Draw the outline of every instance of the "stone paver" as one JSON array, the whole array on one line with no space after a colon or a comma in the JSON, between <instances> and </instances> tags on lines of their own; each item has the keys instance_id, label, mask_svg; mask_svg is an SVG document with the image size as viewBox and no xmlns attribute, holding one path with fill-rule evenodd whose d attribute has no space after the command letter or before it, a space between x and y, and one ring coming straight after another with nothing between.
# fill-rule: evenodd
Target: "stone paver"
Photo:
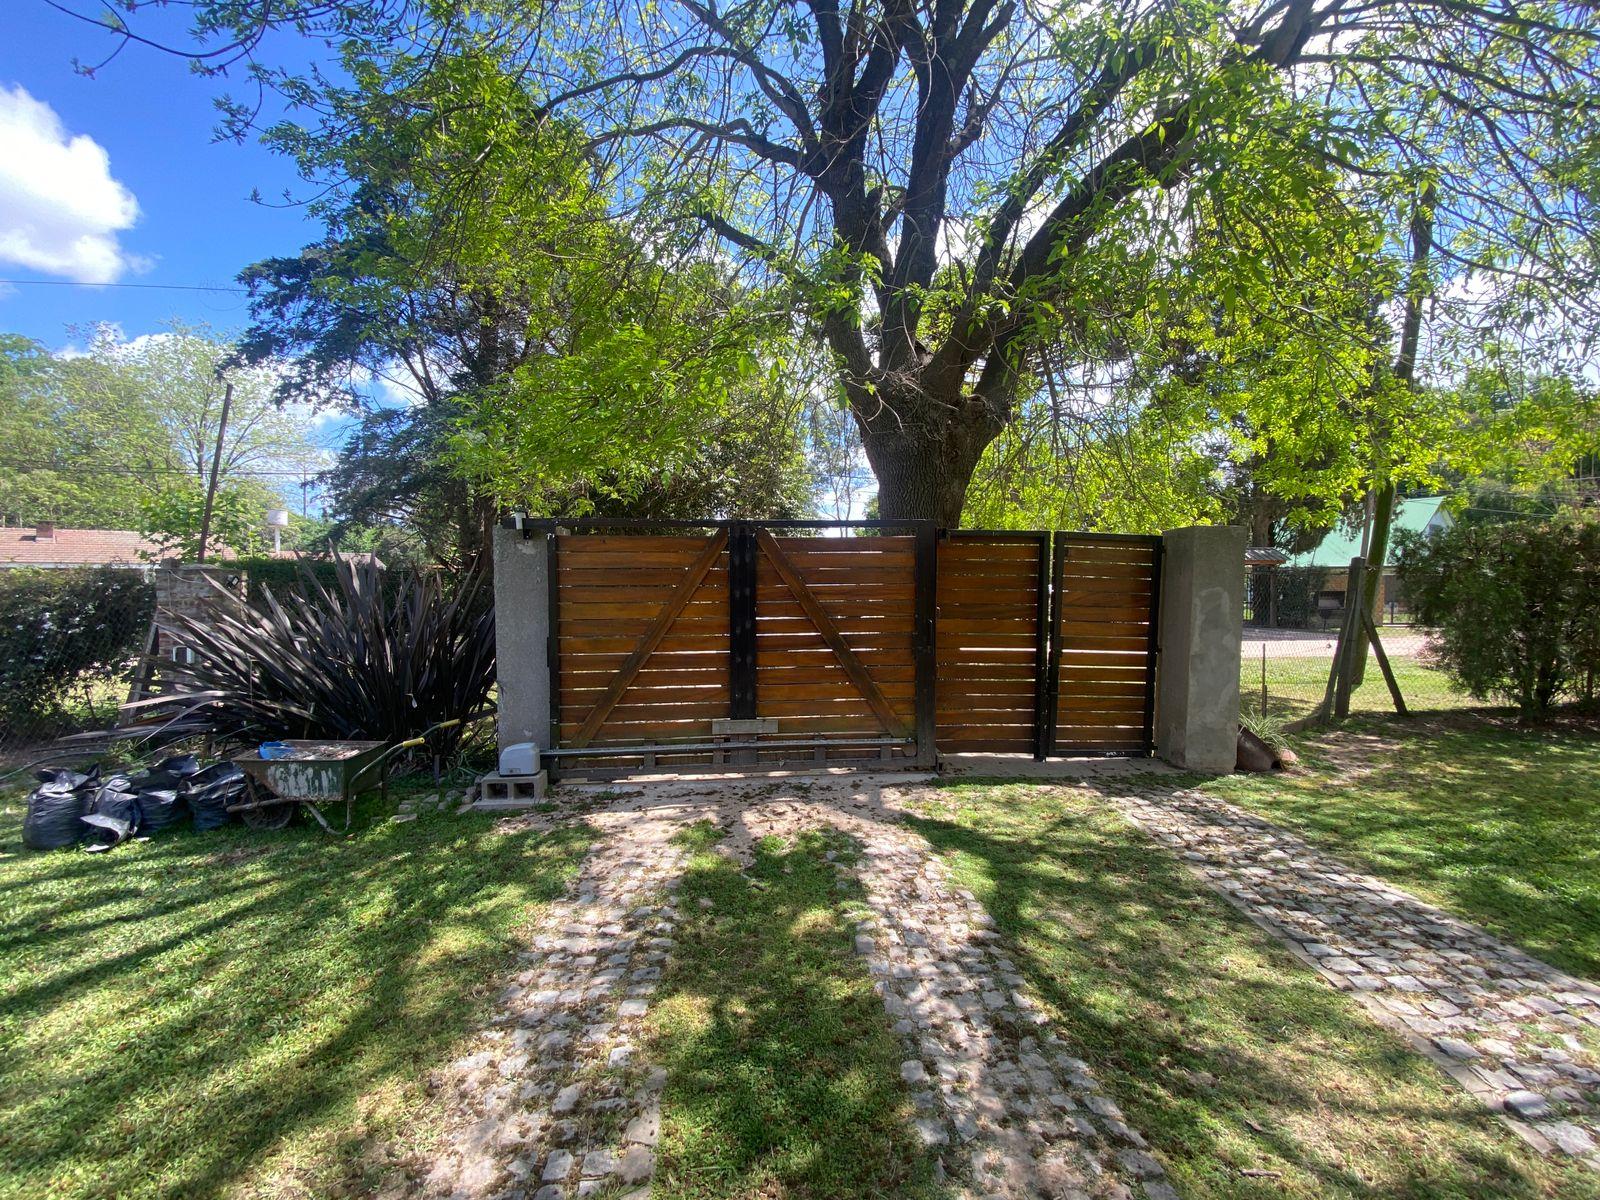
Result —
<instances>
[{"instance_id":1,"label":"stone paver","mask_svg":"<svg viewBox=\"0 0 1600 1200\"><path fill-rule=\"evenodd\" d=\"M838 821L862 846L854 871L865 889L870 914L857 924L856 950L866 961L909 1055L900 1069L920 1113L915 1128L925 1143L938 1149L949 1173L964 1180L973 1195L1014 1197L1146 1196L1153 1200L1176 1198L1162 1168L1084 1063L1050 1026L996 932L993 920L971 892L956 888L924 840L906 826L880 815L878 819Z\"/></svg>"},{"instance_id":2,"label":"stone paver","mask_svg":"<svg viewBox=\"0 0 1600 1200\"><path fill-rule=\"evenodd\" d=\"M1355 993L1379 1020L1402 1033L1460 1084L1501 1114L1537 1149L1575 1155L1600 1170L1600 1058L1589 1048L1600 1042L1600 988L1566 974L1482 930L1379 880L1355 871L1287 831L1212 796L1151 784L1134 791L1104 789L1130 819L1183 858L1206 882L1282 941L1333 986Z\"/></svg>"},{"instance_id":3,"label":"stone paver","mask_svg":"<svg viewBox=\"0 0 1600 1200\"><path fill-rule=\"evenodd\" d=\"M499 997L495 1019L478 1037L478 1047L439 1074L449 1118L444 1144L413 1191L460 1200L494 1197L558 1200L603 1191L608 1195L647 1196L659 1126L659 1097L666 1073L632 1056L640 1024L674 945L676 883L685 855L669 841L680 822L634 817L623 831L610 827L592 849L567 899L553 905L519 958L519 968ZM602 828L615 824L604 814L589 815Z\"/></svg>"}]
</instances>

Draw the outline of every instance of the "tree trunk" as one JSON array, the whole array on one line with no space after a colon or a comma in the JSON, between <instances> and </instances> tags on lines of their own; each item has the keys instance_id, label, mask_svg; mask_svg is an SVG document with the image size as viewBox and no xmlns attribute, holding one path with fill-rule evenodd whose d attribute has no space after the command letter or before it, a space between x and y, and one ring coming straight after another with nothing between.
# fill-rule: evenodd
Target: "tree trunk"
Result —
<instances>
[{"instance_id":1,"label":"tree trunk","mask_svg":"<svg viewBox=\"0 0 1600 1200\"><path fill-rule=\"evenodd\" d=\"M943 528L958 528L966 496L982 453L1005 427L1004 396L982 399L965 393L960 376L932 382L923 374L891 381L879 376L869 386L847 376L843 380L867 458L878 483L878 514L885 520L930 519Z\"/></svg>"},{"instance_id":2,"label":"tree trunk","mask_svg":"<svg viewBox=\"0 0 1600 1200\"><path fill-rule=\"evenodd\" d=\"M1429 184L1419 198L1411 220L1411 262L1406 284L1405 306L1393 378L1405 388L1414 389L1424 301L1430 292L1428 269L1433 242L1435 191ZM1377 623L1383 576L1397 489L1392 479L1385 472L1376 493L1367 552L1367 583L1359 600ZM1352 684L1359 685L1363 678L1368 656L1369 642L1363 627L1358 626Z\"/></svg>"},{"instance_id":3,"label":"tree trunk","mask_svg":"<svg viewBox=\"0 0 1600 1200\"><path fill-rule=\"evenodd\" d=\"M1356 599L1371 616L1375 626L1381 624L1384 571L1388 552L1393 514L1396 501L1396 488L1392 481L1386 481L1375 493L1366 557L1367 569L1363 582L1362 595ZM1357 633L1357 648L1352 685L1359 686L1363 682L1370 642L1363 626Z\"/></svg>"},{"instance_id":4,"label":"tree trunk","mask_svg":"<svg viewBox=\"0 0 1600 1200\"><path fill-rule=\"evenodd\" d=\"M879 516L885 520L932 519L942 528L959 528L966 495L982 452L996 434L950 419L941 430L898 423L892 419L861 423L863 447L879 485L878 496Z\"/></svg>"}]
</instances>

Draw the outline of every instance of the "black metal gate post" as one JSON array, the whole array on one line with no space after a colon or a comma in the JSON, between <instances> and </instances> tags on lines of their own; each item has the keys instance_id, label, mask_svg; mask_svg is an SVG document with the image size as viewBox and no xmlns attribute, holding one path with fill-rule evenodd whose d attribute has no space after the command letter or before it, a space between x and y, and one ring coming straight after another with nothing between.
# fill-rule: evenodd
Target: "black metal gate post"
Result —
<instances>
[{"instance_id":1,"label":"black metal gate post","mask_svg":"<svg viewBox=\"0 0 1600 1200\"><path fill-rule=\"evenodd\" d=\"M1160 651L1160 607L1163 578L1164 542L1157 541L1153 550L1152 585L1150 604L1148 644L1146 655L1146 686L1144 704L1143 742L1145 755L1153 755L1155 747L1154 725L1157 679ZM1269 574L1269 592L1272 578Z\"/></svg>"},{"instance_id":2,"label":"black metal gate post","mask_svg":"<svg viewBox=\"0 0 1600 1200\"><path fill-rule=\"evenodd\" d=\"M1039 534L1038 548L1036 613L1034 751L1034 759L1043 762L1049 755L1054 725L1052 707L1053 690L1050 683L1057 673L1053 668L1052 647L1055 642L1051 627L1053 584L1052 536L1048 531Z\"/></svg>"},{"instance_id":3,"label":"black metal gate post","mask_svg":"<svg viewBox=\"0 0 1600 1200\"><path fill-rule=\"evenodd\" d=\"M561 745L560 671L560 642L559 633L560 611L559 562L559 530L552 526L545 531L546 547L547 594L547 659L550 723L548 749Z\"/></svg>"},{"instance_id":4,"label":"black metal gate post","mask_svg":"<svg viewBox=\"0 0 1600 1200\"><path fill-rule=\"evenodd\" d=\"M931 769L937 766L938 756L936 743L937 677L936 639L938 532L935 523L928 519L914 522L914 614L913 629L915 762L918 767Z\"/></svg>"},{"instance_id":5,"label":"black metal gate post","mask_svg":"<svg viewBox=\"0 0 1600 1200\"><path fill-rule=\"evenodd\" d=\"M1059 719L1063 608L1064 600L1064 571L1069 548L1067 539L1055 535L1052 539L1051 565L1049 579L1050 604L1049 615L1049 651L1043 741L1045 757L1056 755Z\"/></svg>"},{"instance_id":6,"label":"black metal gate post","mask_svg":"<svg viewBox=\"0 0 1600 1200\"><path fill-rule=\"evenodd\" d=\"M757 649L756 626L757 578L757 541L754 529L748 522L729 522L728 550L729 562L729 647L730 717L735 720L754 720L757 715Z\"/></svg>"}]
</instances>

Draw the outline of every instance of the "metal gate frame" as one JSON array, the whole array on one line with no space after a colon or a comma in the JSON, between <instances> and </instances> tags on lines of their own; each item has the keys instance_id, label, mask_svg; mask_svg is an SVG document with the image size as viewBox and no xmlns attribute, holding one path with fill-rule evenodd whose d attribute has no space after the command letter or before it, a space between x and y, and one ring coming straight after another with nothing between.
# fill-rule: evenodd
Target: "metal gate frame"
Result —
<instances>
[{"instance_id":1,"label":"metal gate frame","mask_svg":"<svg viewBox=\"0 0 1600 1200\"><path fill-rule=\"evenodd\" d=\"M940 541L973 539L1038 545L1039 553L1035 666L1033 757L1037 760L1065 756L1143 757L1153 753L1155 692L1160 650L1159 633L1163 546L1161 536L1002 530L942 530L928 520L811 521L807 520L696 520L630 518L536 519L526 517L504 522L528 540L541 535L546 541L548 596L547 668L550 688L551 749L540 752L551 760L614 758L717 752L728 748L726 743L664 743L651 746L561 746L559 533L725 532L729 566L729 648L730 720L753 720L756 712L756 571L761 531L868 530L910 533L913 538L913 726L911 738L800 737L756 743L763 750L796 751L809 757L761 762L762 770L811 765L830 748L888 749L908 745L914 752L891 760L895 767L930 770L937 765L937 560ZM1153 562L1141 744L1139 748L1059 745L1064 571L1071 541L1150 544ZM706 770L706 763L695 763L686 769Z\"/></svg>"},{"instance_id":2,"label":"metal gate frame","mask_svg":"<svg viewBox=\"0 0 1600 1200\"><path fill-rule=\"evenodd\" d=\"M812 766L825 754L828 749L877 749L885 756L895 747L912 746L913 753L888 760L888 765L904 769L932 769L938 764L935 737L935 651L937 526L930 520L815 521L811 520L696 520L632 518L524 519L509 527L520 528L525 541L541 535L546 541L548 594L547 668L550 693L550 748L540 755L551 760L646 757L655 769L672 769L652 762L657 755L722 753L733 749L782 750L784 759L759 763L762 770ZM834 529L909 533L914 539L912 660L914 665L912 737L799 737L736 745L720 742L569 747L561 745L559 535L565 533L720 531L725 534L729 559L729 652L730 721L754 720L756 712L756 576L762 533L775 530L806 531ZM679 769L706 770L707 763L694 763ZM790 760L788 751L810 756Z\"/></svg>"}]
</instances>

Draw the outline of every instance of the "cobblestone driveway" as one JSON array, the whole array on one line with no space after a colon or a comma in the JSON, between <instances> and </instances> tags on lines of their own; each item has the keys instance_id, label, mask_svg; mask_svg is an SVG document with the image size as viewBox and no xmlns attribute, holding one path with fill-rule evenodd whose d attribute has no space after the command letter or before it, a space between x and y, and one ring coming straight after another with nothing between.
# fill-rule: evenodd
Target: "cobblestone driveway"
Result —
<instances>
[{"instance_id":1,"label":"cobblestone driveway","mask_svg":"<svg viewBox=\"0 0 1600 1200\"><path fill-rule=\"evenodd\" d=\"M970 893L953 888L925 841L900 821L895 799L904 781L844 777L764 783L652 784L587 815L602 832L567 902L554 906L522 956L524 966L500 998L499 1011L473 1050L440 1075L451 1115L443 1149L409 1193L470 1199L559 1200L582 1195L647 1197L653 1170L665 1073L635 1056L640 1024L671 955L678 918L675 887L685 861L672 836L695 821L713 820L728 833L721 849L743 858L759 838L832 825L854 839L861 853L852 863L836 855L835 871L858 878L867 897L854 941L905 1049L900 1071L916 1106L915 1130L961 1196L1072 1200L1177 1200L1144 1140L1039 1011L983 909Z\"/></svg>"},{"instance_id":2,"label":"cobblestone driveway","mask_svg":"<svg viewBox=\"0 0 1600 1200\"><path fill-rule=\"evenodd\" d=\"M640 1027L675 946L677 881L685 860L672 838L695 821L713 821L726 832L722 851L746 859L757 839L831 825L853 839L860 855L835 858L840 879L859 879L865 898L854 941L905 1050L900 1072L916 1107L915 1129L958 1193L970 1197L1174 1200L1160 1162L1039 1009L980 902L953 885L926 842L902 822L898 799L918 786L902 776L656 783L635 789L585 816L602 831L568 899L550 909L473 1051L439 1075L451 1115L444 1150L405 1192L470 1200L563 1200L578 1195L649 1197L666 1074L637 1056ZM1600 1163L1600 991L1377 879L1356 872L1280 828L1203 793L1163 785L1160 775L1101 766L1077 781L1093 788L1334 986L1357 995L1379 1022L1397 1030L1541 1150Z\"/></svg>"},{"instance_id":3,"label":"cobblestone driveway","mask_svg":"<svg viewBox=\"0 0 1600 1200\"><path fill-rule=\"evenodd\" d=\"M1148 779L1137 786L1101 789L1129 818L1186 861L1206 882L1278 938L1333 986L1356 993L1380 1022L1397 1030L1462 1085L1509 1121L1537 1150L1575 1155L1600 1170L1600 1036L1600 987L1565 974L1476 927L1373 877L1359 873L1279 827L1202 792L1170 788Z\"/></svg>"}]
</instances>

